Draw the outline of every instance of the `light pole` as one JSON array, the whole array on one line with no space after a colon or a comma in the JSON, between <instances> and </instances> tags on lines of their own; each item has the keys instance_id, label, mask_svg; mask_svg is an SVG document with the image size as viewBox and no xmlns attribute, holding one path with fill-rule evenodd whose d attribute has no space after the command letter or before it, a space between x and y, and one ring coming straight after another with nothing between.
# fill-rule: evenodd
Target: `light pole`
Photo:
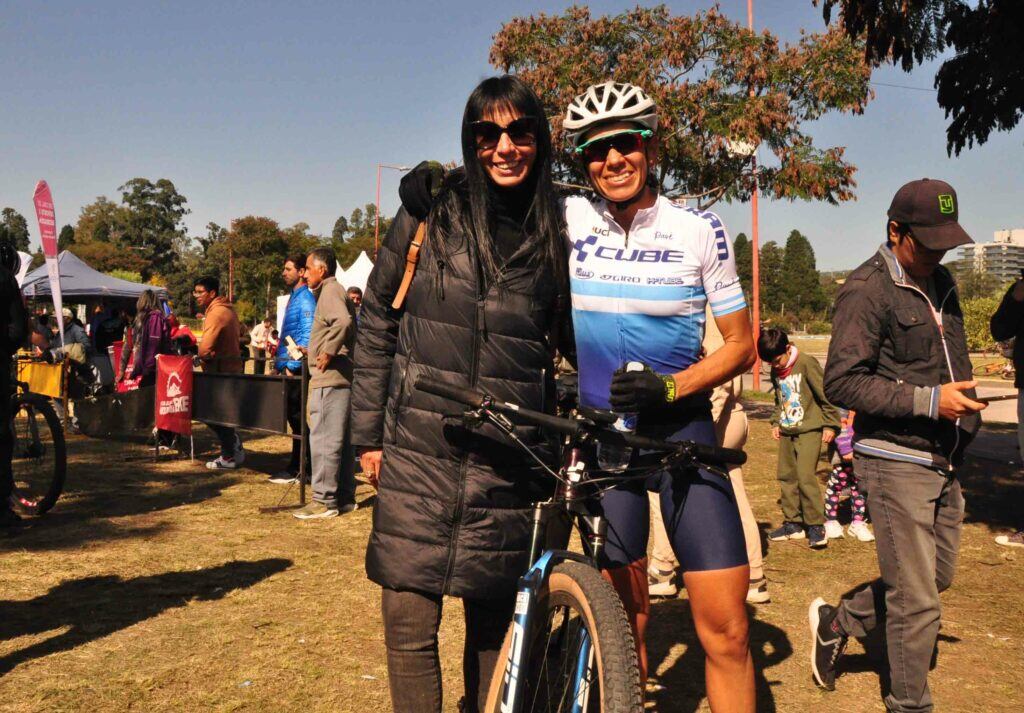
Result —
<instances>
[{"instance_id":1,"label":"light pole","mask_svg":"<svg viewBox=\"0 0 1024 713\"><path fill-rule=\"evenodd\" d=\"M379 224L380 202L381 180L381 173L383 168L393 169L402 172L411 170L411 167L378 163L377 168L376 202L375 221L375 239L374 262L376 259L379 246Z\"/></svg>"},{"instance_id":2,"label":"light pole","mask_svg":"<svg viewBox=\"0 0 1024 713\"><path fill-rule=\"evenodd\" d=\"M754 185L751 199L752 215L752 239L751 243L752 253L752 315L755 344L760 332L759 259L758 204L758 187L756 170L757 164L755 151L752 155L752 166L754 170ZM755 347L755 362L753 367L752 384L754 390L760 390L760 377L761 363ZM753 0L747 0L748 28L753 33ZM754 91L752 86L750 95L754 95Z\"/></svg>"}]
</instances>

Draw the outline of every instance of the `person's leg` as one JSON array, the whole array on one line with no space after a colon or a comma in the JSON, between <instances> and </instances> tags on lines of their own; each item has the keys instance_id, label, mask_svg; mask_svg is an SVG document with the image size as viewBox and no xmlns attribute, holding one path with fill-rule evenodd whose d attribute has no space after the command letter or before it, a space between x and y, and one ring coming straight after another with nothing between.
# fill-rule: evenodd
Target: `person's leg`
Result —
<instances>
[{"instance_id":1,"label":"person's leg","mask_svg":"<svg viewBox=\"0 0 1024 713\"><path fill-rule=\"evenodd\" d=\"M234 428L216 424L206 424L210 430L214 432L218 439L220 446L220 454L223 459L233 459L235 455L236 437L236 432Z\"/></svg>"},{"instance_id":2,"label":"person's leg","mask_svg":"<svg viewBox=\"0 0 1024 713\"><path fill-rule=\"evenodd\" d=\"M300 381L289 383L288 394L288 422L293 435L300 435L302 428L302 421L303 415L301 405L301 389L305 387ZM288 467L289 472L298 474L300 464L302 443L301 439L293 438L291 454ZM311 464L306 462L307 471Z\"/></svg>"},{"instance_id":3,"label":"person's leg","mask_svg":"<svg viewBox=\"0 0 1024 713\"><path fill-rule=\"evenodd\" d=\"M800 434L796 441L796 464L801 517L804 524L808 526L819 526L824 524L824 518L822 508L823 497L816 471L822 444L821 439L823 433L819 430Z\"/></svg>"},{"instance_id":4,"label":"person's leg","mask_svg":"<svg viewBox=\"0 0 1024 713\"><path fill-rule=\"evenodd\" d=\"M334 455L335 442L330 431L327 388L310 388L308 396L308 425L310 436L311 479L312 499L316 502L336 508L337 503L333 498L327 500L327 490L331 489L329 481L334 479L328 475L332 466L336 465Z\"/></svg>"},{"instance_id":5,"label":"person's leg","mask_svg":"<svg viewBox=\"0 0 1024 713\"><path fill-rule=\"evenodd\" d=\"M1018 447L1018 456L1020 461L1024 464L1024 389L1018 390L1017 411L1018 425L1017 429Z\"/></svg>"},{"instance_id":6,"label":"person's leg","mask_svg":"<svg viewBox=\"0 0 1024 713\"><path fill-rule=\"evenodd\" d=\"M760 534L754 514L745 490L742 470L738 465L729 470L729 475L733 488L736 504L741 520L746 548L751 580L756 581L764 578L762 549ZM746 413L742 411L733 411L716 422L716 434L722 447L743 450L748 436L748 421Z\"/></svg>"},{"instance_id":7,"label":"person's leg","mask_svg":"<svg viewBox=\"0 0 1024 713\"><path fill-rule=\"evenodd\" d=\"M355 503L355 495L356 487L354 449L349 428L349 422L351 403L351 388L338 389L336 396L337 404L336 408L339 415L339 436L342 442L340 454L340 462L336 477L336 501L340 507Z\"/></svg>"},{"instance_id":8,"label":"person's leg","mask_svg":"<svg viewBox=\"0 0 1024 713\"><path fill-rule=\"evenodd\" d=\"M649 614L649 598L646 550L649 532L649 501L642 485L634 483L609 490L601 495L601 504L608 526L607 540L599 562L604 577L613 584L622 602L634 636L642 681L646 681L647 665L645 635Z\"/></svg>"},{"instance_id":9,"label":"person's leg","mask_svg":"<svg viewBox=\"0 0 1024 713\"><path fill-rule=\"evenodd\" d=\"M683 570L696 630L705 652L706 662L705 675L709 702L715 711L754 711L755 695L753 667L749 649L749 623L745 600L748 592L750 575L743 528L736 502L735 488L721 477L706 470L689 469L674 473L661 481L662 509L673 548ZM694 422L676 434L674 438L689 438L698 442L712 442L711 423Z\"/></svg>"},{"instance_id":10,"label":"person's leg","mask_svg":"<svg viewBox=\"0 0 1024 713\"><path fill-rule=\"evenodd\" d=\"M781 435L778 444L778 453L777 476L779 481L781 496L780 501L784 522L802 522L800 511L800 499L796 445L797 437L793 436Z\"/></svg>"},{"instance_id":11,"label":"person's leg","mask_svg":"<svg viewBox=\"0 0 1024 713\"><path fill-rule=\"evenodd\" d=\"M651 557L651 564L653 568L664 574L673 574L678 567L678 563L672 550L670 542L665 530L665 526L661 511L660 498L657 493L648 493L650 509L650 527L651 537L653 541Z\"/></svg>"},{"instance_id":12,"label":"person's leg","mask_svg":"<svg viewBox=\"0 0 1024 713\"><path fill-rule=\"evenodd\" d=\"M837 464L832 469L825 487L824 500L824 516L826 521L833 520L837 520L840 498L841 493L843 489L843 470L841 465Z\"/></svg>"},{"instance_id":13,"label":"person's leg","mask_svg":"<svg viewBox=\"0 0 1024 713\"><path fill-rule=\"evenodd\" d=\"M932 710L932 703L927 681L928 670L940 623L939 585L949 586L955 564L963 502L959 491L934 470L913 464L878 460L867 476L861 464L869 459L857 458L855 465L867 485L868 503L874 516L879 566L884 584L884 618L891 687L885 703L889 710L901 713ZM857 618L850 609L850 601L862 605L868 597L877 597L881 588L874 582L870 588L857 593L854 600L844 600L837 620L845 633L860 636ZM880 608L877 599L871 608L877 612ZM937 581L940 569L945 582Z\"/></svg>"},{"instance_id":14,"label":"person's leg","mask_svg":"<svg viewBox=\"0 0 1024 713\"><path fill-rule=\"evenodd\" d=\"M441 597L384 588L382 592L382 611L390 690L394 713L442 713L442 683L437 634L441 619L442 605Z\"/></svg>"},{"instance_id":15,"label":"person's leg","mask_svg":"<svg viewBox=\"0 0 1024 713\"><path fill-rule=\"evenodd\" d=\"M512 618L515 602L514 591L508 597L498 600L464 600L466 635L463 660L464 680L464 713L476 713L485 709L489 686L505 636Z\"/></svg>"},{"instance_id":16,"label":"person's leg","mask_svg":"<svg viewBox=\"0 0 1024 713\"><path fill-rule=\"evenodd\" d=\"M852 516L852 522L866 522L866 498L860 489L859 480L853 469L852 463L846 462L843 467L850 490L850 500Z\"/></svg>"},{"instance_id":17,"label":"person's leg","mask_svg":"<svg viewBox=\"0 0 1024 713\"><path fill-rule=\"evenodd\" d=\"M10 430L12 415L10 376L10 363L0 363L0 429L3 429L0 433L0 514L11 509L10 500L13 490L13 472L11 464L13 453L13 435Z\"/></svg>"},{"instance_id":18,"label":"person's leg","mask_svg":"<svg viewBox=\"0 0 1024 713\"><path fill-rule=\"evenodd\" d=\"M728 569L686 572L683 576L689 599L695 627L706 656L705 680L708 699L712 711L754 711L756 703L753 665L749 647L749 628L748 615L744 603L749 583L749 569L746 564Z\"/></svg>"}]
</instances>

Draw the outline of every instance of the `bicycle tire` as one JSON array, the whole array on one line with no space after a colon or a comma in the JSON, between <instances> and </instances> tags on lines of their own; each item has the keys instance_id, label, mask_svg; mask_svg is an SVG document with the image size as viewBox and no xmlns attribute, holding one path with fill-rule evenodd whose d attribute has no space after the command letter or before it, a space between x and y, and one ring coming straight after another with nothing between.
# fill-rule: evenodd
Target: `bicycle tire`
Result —
<instances>
[{"instance_id":1,"label":"bicycle tire","mask_svg":"<svg viewBox=\"0 0 1024 713\"><path fill-rule=\"evenodd\" d=\"M1001 376L1003 380L1011 381L1015 379L1016 374L1014 369L1008 369L1001 371Z\"/></svg>"},{"instance_id":2,"label":"bicycle tire","mask_svg":"<svg viewBox=\"0 0 1024 713\"><path fill-rule=\"evenodd\" d=\"M581 562L561 562L553 568L543 589L538 592L534 615L533 640L524 644L527 651L537 648L540 637L547 629L553 613L559 607L571 607L586 628L592 642L597 672L597 697L592 692L586 713L643 713L643 699L635 644L623 606L613 587L592 567ZM501 697L508 651L512 638L512 626L506 635L491 682L485 710L489 713L501 713ZM521 676L526 694L522 712L529 713L540 710L552 710L547 702L542 708L535 708L537 680L543 673L537 670L536 656L524 664Z\"/></svg>"},{"instance_id":3,"label":"bicycle tire","mask_svg":"<svg viewBox=\"0 0 1024 713\"><path fill-rule=\"evenodd\" d=\"M33 411L41 416L49 432L52 445L53 463L52 477L45 486L32 493L19 490L17 483L17 472L15 476L15 486L12 497L18 508L28 515L42 515L52 508L62 493L66 477L66 443L61 422L52 406L45 397L29 393L18 393L12 400L13 419L17 419L23 410ZM16 432L15 424L11 423L12 432Z\"/></svg>"},{"instance_id":4,"label":"bicycle tire","mask_svg":"<svg viewBox=\"0 0 1024 713\"><path fill-rule=\"evenodd\" d=\"M990 363L988 364L984 364L974 367L972 371L972 375L981 377L994 375L1002 366L1000 363Z\"/></svg>"}]
</instances>

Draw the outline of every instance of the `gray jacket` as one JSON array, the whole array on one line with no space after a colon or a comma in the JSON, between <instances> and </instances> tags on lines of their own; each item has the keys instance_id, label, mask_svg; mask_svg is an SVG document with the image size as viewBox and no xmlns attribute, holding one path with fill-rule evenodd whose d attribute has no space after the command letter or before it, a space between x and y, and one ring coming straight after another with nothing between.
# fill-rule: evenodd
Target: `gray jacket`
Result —
<instances>
[{"instance_id":1,"label":"gray jacket","mask_svg":"<svg viewBox=\"0 0 1024 713\"><path fill-rule=\"evenodd\" d=\"M350 388L353 376L353 363L352 358L356 336L354 307L347 297L344 287L333 276L325 279L313 293L317 299L308 348L308 360L310 376L309 388L339 387ZM321 370L315 365L319 354L329 354L332 358L325 370Z\"/></svg>"},{"instance_id":2,"label":"gray jacket","mask_svg":"<svg viewBox=\"0 0 1024 713\"><path fill-rule=\"evenodd\" d=\"M884 244L874 256L852 272L837 296L824 383L827 399L840 406L855 411L856 452L943 469L958 465L964 450L981 423L977 414L959 419L956 423L938 418L939 385L973 378L955 281L946 269L940 265L933 274L942 328L934 319L929 298L905 274L889 247Z\"/></svg>"}]
</instances>

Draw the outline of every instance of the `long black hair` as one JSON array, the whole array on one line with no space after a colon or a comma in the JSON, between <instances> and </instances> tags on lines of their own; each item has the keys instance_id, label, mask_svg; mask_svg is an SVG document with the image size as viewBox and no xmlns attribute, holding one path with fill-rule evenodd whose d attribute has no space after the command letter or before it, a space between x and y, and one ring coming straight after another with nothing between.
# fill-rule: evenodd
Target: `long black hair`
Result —
<instances>
[{"instance_id":1,"label":"long black hair","mask_svg":"<svg viewBox=\"0 0 1024 713\"><path fill-rule=\"evenodd\" d=\"M552 179L552 144L550 131L543 106L533 89L516 76L504 75L486 79L475 88L468 98L463 117L461 131L464 171L452 172L430 216L430 240L438 249L442 258L447 261L448 251L455 247L448 242L457 235L474 236L482 277L501 291L501 261L495 248L489 220L489 179L479 161L472 123L497 110L506 109L512 113L537 118L535 160L522 188L533 196L524 228L529 257L534 262L547 264L556 280L560 303L567 297L567 259L557 198Z\"/></svg>"}]
</instances>

